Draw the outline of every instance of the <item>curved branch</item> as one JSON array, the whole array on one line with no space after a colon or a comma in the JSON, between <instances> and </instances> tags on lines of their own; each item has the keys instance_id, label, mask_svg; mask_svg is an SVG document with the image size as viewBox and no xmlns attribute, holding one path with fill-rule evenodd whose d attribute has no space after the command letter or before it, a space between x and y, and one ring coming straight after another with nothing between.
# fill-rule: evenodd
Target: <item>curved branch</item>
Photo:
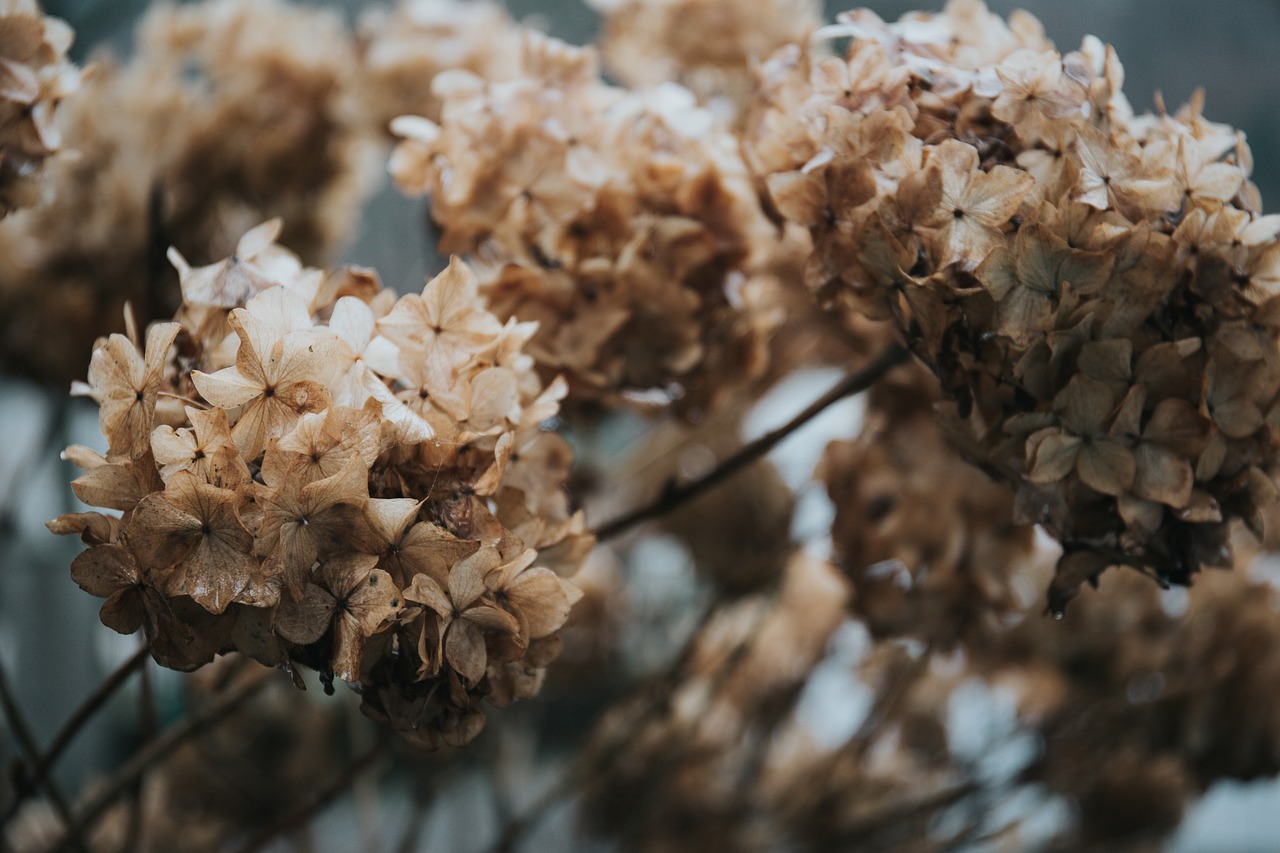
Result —
<instances>
[{"instance_id":1,"label":"curved branch","mask_svg":"<svg viewBox=\"0 0 1280 853\"><path fill-rule=\"evenodd\" d=\"M34 760L33 768L23 781L17 792L15 801L7 808L0 823L10 818L25 799L38 787L79 732L127 680L146 660L149 653L149 645L145 644L138 651L104 679L93 692L72 715L59 731L50 746Z\"/></svg>"},{"instance_id":2,"label":"curved branch","mask_svg":"<svg viewBox=\"0 0 1280 853\"><path fill-rule=\"evenodd\" d=\"M160 732L138 751L122 769L103 786L97 794L80 812L72 829L81 832L93 825L95 821L151 768L165 759L179 747L227 717L267 685L270 676L255 677L236 687L215 701L189 716L183 721ZM56 849L65 850L65 842Z\"/></svg>"},{"instance_id":3,"label":"curved branch","mask_svg":"<svg viewBox=\"0 0 1280 853\"><path fill-rule=\"evenodd\" d=\"M745 445L702 477L680 486L669 484L656 500L605 523L596 529L597 541L604 541L617 536L644 522L666 514L724 481L763 456L801 427L839 400L867 389L892 369L910 358L910 350L896 342L888 347L862 369L849 375L782 426Z\"/></svg>"},{"instance_id":4,"label":"curved branch","mask_svg":"<svg viewBox=\"0 0 1280 853\"><path fill-rule=\"evenodd\" d=\"M382 753L389 740L391 729L384 726L375 743L351 763L325 787L317 791L309 801L287 813L274 823L260 832L238 849L236 853L257 853L277 838L302 826L337 799L355 780L373 764Z\"/></svg>"},{"instance_id":5,"label":"curved branch","mask_svg":"<svg viewBox=\"0 0 1280 853\"><path fill-rule=\"evenodd\" d=\"M9 686L8 677L0 666L0 704L14 737L30 761L35 762L39 751L29 725ZM44 779L44 787L56 811L65 824L66 834L64 844L72 844L76 850L89 851L81 829L73 819L68 801L57 784L51 779Z\"/></svg>"}]
</instances>

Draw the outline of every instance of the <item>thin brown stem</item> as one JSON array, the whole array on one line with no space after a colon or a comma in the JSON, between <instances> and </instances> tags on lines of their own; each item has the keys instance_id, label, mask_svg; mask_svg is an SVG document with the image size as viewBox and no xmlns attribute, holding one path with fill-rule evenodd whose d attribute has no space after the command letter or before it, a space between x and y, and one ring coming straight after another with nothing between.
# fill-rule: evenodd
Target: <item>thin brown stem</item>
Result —
<instances>
[{"instance_id":1,"label":"thin brown stem","mask_svg":"<svg viewBox=\"0 0 1280 853\"><path fill-rule=\"evenodd\" d=\"M41 783L76 736L138 668L146 661L150 647L145 643L138 651L104 679L93 692L72 715L59 731L48 748L34 760L33 767L16 792L16 800L5 811L0 823L6 822L16 811L20 805Z\"/></svg>"},{"instance_id":2,"label":"thin brown stem","mask_svg":"<svg viewBox=\"0 0 1280 853\"><path fill-rule=\"evenodd\" d=\"M867 389L894 367L906 361L911 354L905 346L895 343L888 347L862 369L849 375L782 426L745 445L702 477L679 486L672 483L652 502L605 523L596 529L597 541L605 541L622 534L640 524L668 513L726 480L766 454L801 427L838 401Z\"/></svg>"},{"instance_id":3,"label":"thin brown stem","mask_svg":"<svg viewBox=\"0 0 1280 853\"><path fill-rule=\"evenodd\" d=\"M97 795L83 808L74 827L81 832L92 826L99 817L137 782L150 769L164 760L176 749L227 717L267 685L270 676L260 676L244 682L213 702L188 716L185 720L160 732L146 744L102 787Z\"/></svg>"},{"instance_id":4,"label":"thin brown stem","mask_svg":"<svg viewBox=\"0 0 1280 853\"><path fill-rule=\"evenodd\" d=\"M0 665L0 703L15 739L26 756L28 761L34 764L39 756L39 750L30 727L12 692L4 669ZM67 831L66 840L79 850L88 850L81 832L72 817L69 802L54 780L47 778L43 780L43 786L65 826Z\"/></svg>"},{"instance_id":5,"label":"thin brown stem","mask_svg":"<svg viewBox=\"0 0 1280 853\"><path fill-rule=\"evenodd\" d=\"M157 727L153 693L149 668L144 664L140 672L139 687L139 736L145 742L154 737ZM141 795L141 778L132 786L131 793L132 801L125 844L121 851L125 852L140 849L143 830L143 801Z\"/></svg>"},{"instance_id":6,"label":"thin brown stem","mask_svg":"<svg viewBox=\"0 0 1280 853\"><path fill-rule=\"evenodd\" d=\"M384 727L375 743L350 764L326 786L315 793L309 801L287 813L274 823L260 832L238 849L237 853L255 853L265 847L277 838L299 829L304 826L317 814L325 809L359 778L382 754L389 739L390 729Z\"/></svg>"}]
</instances>

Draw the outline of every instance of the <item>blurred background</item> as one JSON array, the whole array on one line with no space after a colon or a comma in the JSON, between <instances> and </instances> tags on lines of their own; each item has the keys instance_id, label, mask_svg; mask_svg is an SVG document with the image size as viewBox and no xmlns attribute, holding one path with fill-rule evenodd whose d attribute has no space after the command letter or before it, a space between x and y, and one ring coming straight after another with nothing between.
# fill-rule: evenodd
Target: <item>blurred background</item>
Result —
<instances>
[{"instance_id":1,"label":"blurred background","mask_svg":"<svg viewBox=\"0 0 1280 853\"><path fill-rule=\"evenodd\" d=\"M5 375L0 378L0 660L16 685L38 741L47 744L67 715L106 673L136 650L138 638L117 636L98 623L98 601L75 588L67 568L81 547L78 542L49 535L43 522L78 506L66 486L74 473L57 452L72 442L101 447L95 408L81 401L68 406L61 390ZM1245 130L1256 160L1254 178L1270 211L1280 196L1280 113L1275 102L1280 80L1280 4L1271 0L1236 0L1213 4L1192 0L990 0L991 10L1004 16L1018 7L1035 14L1064 53L1090 33L1115 46L1126 71L1125 90L1137 112L1149 109L1158 90L1172 110L1201 86L1206 92L1205 116ZM358 231L340 259L378 269L387 284L401 291L414 289L441 264L424 237L425 202L401 198L384 178L359 217ZM1217 784L1198 804L1168 847L1172 852L1280 850L1280 785L1264 781L1247 785ZM699 597L687 556L664 551L660 540L631 557L650 568L635 574L649 581L633 591L634 622L628 641L637 656L660 661L678 630L672 626L697 609ZM127 57L134 23L148 8L147 0L46 0L45 10L68 21L77 33L71 56L81 64L106 50ZM433 809L420 849L478 849L471 828L504 808L484 770L472 765ZM94 774L117 764L137 740L136 695L125 691L78 741L56 771L65 788L73 791ZM512 14L573 43L590 42L599 27L595 13L577 0L507 0ZM825 441L849 432L849 408L841 416L822 420L793 442L799 447L774 455L788 481L804 481ZM369 821L358 798L344 802L324 819L318 850L353 849L355 824ZM152 672L159 716L175 716L182 707L183 677L169 672ZM540 786L557 767L509 759L512 776L502 783L519 791ZM531 837L527 849L565 849L569 814L550 819ZM556 706L560 721L524 708L507 712L533 726L573 726L572 704ZM407 784L381 790L392 825L414 792ZM865 4L888 20L922 6L909 2L872 1ZM375 3L311 2L339 9L352 20ZM785 388L773 403L778 410L797 409L809 392L788 396ZM307 700L339 702L311 690ZM821 497L811 495L821 527ZM828 17L849 7L828 3ZM617 443L633 439L621 425ZM743 14L750 14L751 0L742 0Z\"/></svg>"}]
</instances>

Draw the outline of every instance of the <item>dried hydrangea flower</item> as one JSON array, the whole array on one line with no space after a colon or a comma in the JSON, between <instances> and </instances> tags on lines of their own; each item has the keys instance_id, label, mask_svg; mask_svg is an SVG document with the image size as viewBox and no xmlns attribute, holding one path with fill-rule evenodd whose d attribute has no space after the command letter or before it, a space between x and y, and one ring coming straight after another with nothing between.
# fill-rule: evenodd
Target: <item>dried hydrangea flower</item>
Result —
<instances>
[{"instance_id":1,"label":"dried hydrangea flower","mask_svg":"<svg viewBox=\"0 0 1280 853\"><path fill-rule=\"evenodd\" d=\"M419 293L396 299L365 273L310 270L275 242L281 223L269 221L240 239L243 256L195 269L174 251L185 297L177 322L152 325L143 348L121 334L99 341L83 392L98 401L108 455L72 447L66 456L88 470L72 486L87 504L123 511L119 520L92 512L63 516L50 529L79 534L90 547L73 565L73 579L90 593L106 598L102 621L123 634L144 629L158 662L177 669L194 669L233 649L270 665L305 664L359 687L369 711L421 745L462 744L484 725L478 702L491 693L502 703L535 693L542 669L558 652L557 634L579 593L567 580L593 543L580 514L570 514L563 492L570 455L526 453L513 477L515 449L536 445L565 390L561 381L544 387L521 348L533 329L499 321L482 306L471 271L456 260ZM457 405L438 407L420 382L424 364ZM527 676L513 695L509 675L517 669Z\"/></svg>"},{"instance_id":2,"label":"dried hydrangea flower","mask_svg":"<svg viewBox=\"0 0 1280 853\"><path fill-rule=\"evenodd\" d=\"M752 290L741 286L773 240L731 133L677 85L633 93L606 85L597 77L595 54L529 32L524 39L519 78L491 83L463 70L437 76L433 87L443 102L440 124L420 117L400 117L392 129L405 138L393 155L391 170L403 192L430 195L432 215L442 229L440 249L476 257L485 297L497 315L540 323L528 349L545 371L563 371L569 379L572 402L607 401L623 396L702 408L718 399L727 386L762 374L764 338L774 318L751 302Z\"/></svg>"},{"instance_id":3,"label":"dried hydrangea flower","mask_svg":"<svg viewBox=\"0 0 1280 853\"><path fill-rule=\"evenodd\" d=\"M43 15L35 0L7 0L0 8L0 220L16 209L30 206L38 200L44 161L61 148L61 136L55 120L55 112L60 102L79 86L81 72L65 59L74 35L70 27L60 19Z\"/></svg>"},{"instance_id":4,"label":"dried hydrangea flower","mask_svg":"<svg viewBox=\"0 0 1280 853\"><path fill-rule=\"evenodd\" d=\"M835 510L831 533L837 564L851 577L858 593L851 607L876 637L915 636L943 649L1005 630L1004 620L1027 606L1018 594L1018 579L1036 559L1032 525L1012 523L1014 498L1009 489L987 477L973 473L936 424L931 408L936 397L931 376L916 366L908 377L889 381L871 390L863 428L856 440L832 442L825 451L816 476L825 483Z\"/></svg>"},{"instance_id":5,"label":"dried hydrangea flower","mask_svg":"<svg viewBox=\"0 0 1280 853\"><path fill-rule=\"evenodd\" d=\"M747 121L746 156L783 219L807 227L814 241L805 281L827 304L893 322L942 384L946 429L968 458L1016 488L1016 519L1043 524L1066 548L1050 601L1055 610L1109 565L1128 564L1166 583L1186 583L1202 565L1230 564L1226 533L1233 518L1260 528L1261 511L1275 499L1276 431L1268 418L1280 400L1277 296L1280 292L1280 218L1262 215L1243 134L1204 119L1200 95L1176 114L1135 116L1121 92L1123 73L1113 50L1091 37L1065 57L1056 52L1033 17L1018 12L1006 24L976 0L952 0L941 14L912 14L891 25L865 9L844 14L818 37L850 39L844 57L825 57L792 45L762 66L761 91Z\"/></svg>"},{"instance_id":6,"label":"dried hydrangea flower","mask_svg":"<svg viewBox=\"0 0 1280 853\"><path fill-rule=\"evenodd\" d=\"M756 810L755 782L768 765L769 738L758 736L775 728L790 712L797 694L842 621L851 589L832 565L795 552L782 572L776 591L743 596L714 614L692 639L686 659L662 675L671 682L658 698L642 696L615 706L601 721L586 747L583 763L594 771L582 805L588 829L637 841L640 848L688 851L722 846L748 850L747 839L764 824L767 832L774 815Z\"/></svg>"},{"instance_id":7,"label":"dried hydrangea flower","mask_svg":"<svg viewBox=\"0 0 1280 853\"><path fill-rule=\"evenodd\" d=\"M503 5L489 0L402 0L393 8L372 8L360 15L358 45L365 107L375 125L385 129L390 121L400 115L421 115L438 122L442 101L431 91L432 82L439 73L460 68L492 81L513 79L520 73L520 30Z\"/></svg>"},{"instance_id":8,"label":"dried hydrangea flower","mask_svg":"<svg viewBox=\"0 0 1280 853\"><path fill-rule=\"evenodd\" d=\"M749 10L731 0L589 0L602 15L604 23L600 46L607 69L625 85L635 88L652 86L665 82L680 83L716 109L734 116L749 102L755 88L754 65L784 45L803 42L821 25L820 5L812 0L770 0L754 3Z\"/></svg>"},{"instance_id":9,"label":"dried hydrangea flower","mask_svg":"<svg viewBox=\"0 0 1280 853\"><path fill-rule=\"evenodd\" d=\"M285 216L285 240L310 262L321 262L353 233L357 214L378 170L375 132L365 121L357 93L355 48L338 15L272 1L212 0L202 3L152 8L137 27L135 52L126 63L103 58L78 90L57 111L57 125L69 154L52 160L45 176L49 188L41 205L0 223L0 362L5 370L61 385L80 375L94 338L118 329L123 302L130 301L142 322L172 314L176 279L163 258L169 244L200 263L231 254L239 235L267 217Z\"/></svg>"}]
</instances>

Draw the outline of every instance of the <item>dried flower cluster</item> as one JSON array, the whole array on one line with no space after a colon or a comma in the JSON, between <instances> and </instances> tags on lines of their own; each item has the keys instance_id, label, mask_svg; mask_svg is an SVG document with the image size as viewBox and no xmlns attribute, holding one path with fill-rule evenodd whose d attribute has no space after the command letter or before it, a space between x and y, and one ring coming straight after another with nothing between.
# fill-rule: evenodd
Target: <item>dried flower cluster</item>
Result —
<instances>
[{"instance_id":1,"label":"dried flower cluster","mask_svg":"<svg viewBox=\"0 0 1280 853\"><path fill-rule=\"evenodd\" d=\"M778 590L746 597L716 613L693 639L686 662L663 676L670 679L657 698L646 696L616 708L601 724L587 748L587 765L594 773L585 805L589 824L598 832L620 835L632 850L705 850L758 849L747 840L773 813L763 814L755 786L766 769L772 733L788 717L797 694L840 622L851 590L832 565L795 553L780 576Z\"/></svg>"},{"instance_id":2,"label":"dried flower cluster","mask_svg":"<svg viewBox=\"0 0 1280 853\"><path fill-rule=\"evenodd\" d=\"M590 0L606 16L601 56L623 87L602 80L596 54L520 28L492 1L412 0L364 15L353 37L337 16L268 1L210 0L152 11L129 63L104 63L57 111L70 155L45 166L41 202L0 222L0 333L5 361L50 375L84 360L66 343L72 333L97 337L81 394L97 402L106 453L72 445L73 493L92 508L48 523L88 545L70 569L115 632L142 633L160 665L199 673L190 698L222 715L173 736L168 762L50 810L19 772L1 784L7 845L23 853L83 843L87 851L257 848L294 829L381 756L386 743L339 726L344 705L298 694L256 664L348 682L364 713L401 735L400 772L421 785L399 849L412 849L432 792L459 788L448 759L413 760L415 749L466 745L485 727L482 699L500 707L538 693L563 643L573 646L530 716L507 715L478 757L504 770L480 787L504 816L496 847L514 850L539 818L506 797L564 759L552 796L577 796L585 826L626 850L1153 849L1213 781L1280 772L1280 602L1249 562L1278 541L1275 460L1280 435L1280 217L1263 215L1242 133L1204 119L1199 96L1175 114L1134 115L1114 51L1092 38L1064 57L1026 13L1003 20L972 0L891 23L859 10L820 30L813 0ZM350 232L369 184L365 161L388 131L399 139L389 167L401 190L426 201L449 268L403 297L362 267L322 270L321 258ZM71 75L56 23L28 62L5 27L35 7L0 0L0 105L25 74ZM855 438L830 443L813 478L773 444L822 413L859 412ZM804 378L800 370L833 363L849 369L830 391L762 440L743 441ZM1192 593L1166 592L1118 563L1170 584L1217 564ZM43 140L53 96L22 113ZM578 503L601 520L599 550ZM123 312L125 335L102 325Z\"/></svg>"},{"instance_id":3,"label":"dried flower cluster","mask_svg":"<svg viewBox=\"0 0 1280 853\"><path fill-rule=\"evenodd\" d=\"M361 17L359 31L360 68L363 79L365 108L379 128L386 129L391 120L401 115L421 115L438 122L442 103L431 91L431 83L439 72L462 68L488 80L510 80L519 75L521 33L504 7L490 0L403 0L394 8L371 8Z\"/></svg>"},{"instance_id":4,"label":"dried flower cluster","mask_svg":"<svg viewBox=\"0 0 1280 853\"><path fill-rule=\"evenodd\" d=\"M1236 517L1255 525L1277 492L1270 473L1277 439L1272 416L1280 391L1275 294L1280 291L1280 217L1262 217L1242 134L1204 119L1198 99L1175 114L1134 116L1121 91L1123 73L1113 50L1088 37L1079 51L1059 56L1034 19L1019 12L1006 24L976 0L952 0L941 15L911 15L891 25L865 10L844 14L821 35L851 40L843 58L814 58L795 45L768 60L745 144L773 205L784 219L808 227L815 243L805 279L826 301L876 317L892 318L942 383L950 434L977 464L1017 486L1017 518L1044 524L1066 547L1050 605L1056 609L1107 566L1125 562L1167 582L1184 583L1203 565L1228 565L1227 524Z\"/></svg>"},{"instance_id":5,"label":"dried flower cluster","mask_svg":"<svg viewBox=\"0 0 1280 853\"><path fill-rule=\"evenodd\" d=\"M421 118L402 118L392 128L406 138L393 156L392 173L404 192L430 194L432 215L442 228L441 251L471 254L481 264L484 296L497 314L541 323L529 350L545 370L566 372L572 400L607 402L622 393L702 408L715 401L726 385L758 375L763 369L763 339L771 319L766 309L753 310L753 290L746 277L755 243L770 239L734 137L684 89L674 85L633 92L605 85L597 75L595 54L530 33L523 38L522 77L492 84L462 70L437 76L433 87L443 102L441 124Z\"/></svg>"},{"instance_id":6,"label":"dried flower cluster","mask_svg":"<svg viewBox=\"0 0 1280 853\"><path fill-rule=\"evenodd\" d=\"M123 303L128 299L144 321L172 315L178 283L163 257L169 244L201 263L230 254L239 235L267 217L285 216L285 240L310 262L320 262L350 235L379 164L356 95L356 54L338 16L270 1L214 0L199 4L155 7L139 25L134 56L124 65L105 58L58 111L57 124L68 152L48 168L44 203L0 224L0 363L7 370L61 385L80 375L95 337L118 330Z\"/></svg>"},{"instance_id":7,"label":"dried flower cluster","mask_svg":"<svg viewBox=\"0 0 1280 853\"><path fill-rule=\"evenodd\" d=\"M1272 586L1251 579L1245 566L1231 572L1211 572L1198 579L1182 610L1169 609L1152 583L1129 573L1109 575L1099 592L1072 606L1063 625L1031 617L974 658L979 669L1017 693L1024 717L1040 731L1044 748L1035 775L1057 790L1073 795L1080 805L1080 840L1089 845L1138 831L1172 832L1192 796L1220 778L1252 779L1280 772L1280 710L1273 700L1280 659L1280 603Z\"/></svg>"},{"instance_id":8,"label":"dried flower cluster","mask_svg":"<svg viewBox=\"0 0 1280 853\"><path fill-rule=\"evenodd\" d=\"M831 533L839 566L853 579L858 594L852 606L875 636L915 636L943 647L1005 630L1002 617L1020 613L1026 605L1016 580L1036 558L1032 526L1013 522L1014 499L1007 487L971 470L946 439L931 411L933 379L921 368L914 368L906 384L887 382L871 391L866 423L856 440L833 442L826 450L816 476L825 482L835 510Z\"/></svg>"},{"instance_id":9,"label":"dried flower cluster","mask_svg":"<svg viewBox=\"0 0 1280 853\"><path fill-rule=\"evenodd\" d=\"M39 179L45 160L60 148L60 137L54 118L58 103L75 89L81 74L65 57L74 35L71 29L63 20L43 15L35 0L5 0L0 6L0 220L15 209L30 206L39 196Z\"/></svg>"},{"instance_id":10,"label":"dried flower cluster","mask_svg":"<svg viewBox=\"0 0 1280 853\"><path fill-rule=\"evenodd\" d=\"M787 44L803 44L820 25L820 5L814 0L765 0L752 4L749 14L735 0L589 0L605 19L600 45L607 69L628 87L645 87L674 81L693 91L701 100L734 115L747 105L755 91L754 65Z\"/></svg>"},{"instance_id":11,"label":"dried flower cluster","mask_svg":"<svg viewBox=\"0 0 1280 853\"><path fill-rule=\"evenodd\" d=\"M306 267L274 242L282 225L272 220L245 234L231 259L193 269L174 251L185 299L175 322L152 325L142 351L127 336L113 335L95 348L85 392L98 401L108 454L73 446L66 455L86 471L71 487L85 504L122 511L120 519L89 511L62 516L50 528L80 535L91 547L73 563L72 576L85 590L104 598L102 622L123 634L145 629L157 661L168 667L192 670L231 648L271 665L305 664L358 686L367 709L422 745L466 743L483 727L480 698L503 704L535 693L576 591L565 580L593 543L561 491L572 455L565 442L539 426L556 413L565 385L542 386L522 348L534 331L532 324L499 322L479 301L470 269L456 261L422 291L397 299L369 272L350 269L328 275Z\"/></svg>"}]
</instances>

